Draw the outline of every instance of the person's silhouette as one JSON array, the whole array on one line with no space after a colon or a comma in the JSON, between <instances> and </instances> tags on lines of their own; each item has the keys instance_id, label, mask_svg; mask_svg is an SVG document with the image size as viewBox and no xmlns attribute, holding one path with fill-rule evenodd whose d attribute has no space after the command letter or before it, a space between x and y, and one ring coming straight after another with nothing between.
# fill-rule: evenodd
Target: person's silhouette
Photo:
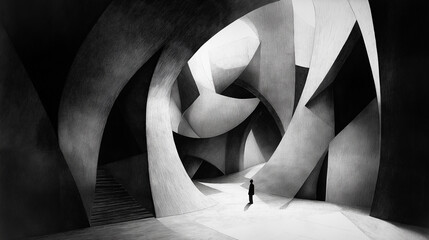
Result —
<instances>
[{"instance_id":1,"label":"person's silhouette","mask_svg":"<svg viewBox=\"0 0 429 240\"><path fill-rule=\"evenodd\" d=\"M253 204L254 187L254 186L252 178L250 181L249 192L248 190L249 200L249 204Z\"/></svg>"}]
</instances>

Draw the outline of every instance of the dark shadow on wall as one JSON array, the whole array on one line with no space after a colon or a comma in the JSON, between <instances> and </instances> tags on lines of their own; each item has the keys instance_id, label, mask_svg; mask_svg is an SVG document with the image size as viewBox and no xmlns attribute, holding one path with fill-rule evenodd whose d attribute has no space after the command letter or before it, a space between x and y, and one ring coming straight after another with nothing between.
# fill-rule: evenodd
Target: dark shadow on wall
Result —
<instances>
[{"instance_id":1,"label":"dark shadow on wall","mask_svg":"<svg viewBox=\"0 0 429 240\"><path fill-rule=\"evenodd\" d=\"M193 102L198 98L200 94L194 79L191 72L188 64L186 64L179 75L176 81L178 85L180 96L181 108L181 112L184 113Z\"/></svg>"},{"instance_id":2,"label":"dark shadow on wall","mask_svg":"<svg viewBox=\"0 0 429 240\"><path fill-rule=\"evenodd\" d=\"M370 65L363 38L360 37L338 74L333 83L334 97L335 121L335 134L338 134L376 97L374 82Z\"/></svg>"},{"instance_id":3,"label":"dark shadow on wall","mask_svg":"<svg viewBox=\"0 0 429 240\"><path fill-rule=\"evenodd\" d=\"M429 150L428 146L429 126L427 119L427 107L429 103L428 93L429 85L429 73L428 69L429 55L429 30L425 26L429 25L429 1L370 0L376 38L380 69L381 99L381 149L379 173L371 212L371 216L387 220L429 227Z\"/></svg>"},{"instance_id":4,"label":"dark shadow on wall","mask_svg":"<svg viewBox=\"0 0 429 240\"><path fill-rule=\"evenodd\" d=\"M41 235L85 227L89 226L83 207L81 199L72 176L59 148L57 138L47 115L38 96L7 35L0 24L0 150L0 239L20 238Z\"/></svg>"},{"instance_id":5,"label":"dark shadow on wall","mask_svg":"<svg viewBox=\"0 0 429 240\"><path fill-rule=\"evenodd\" d=\"M306 82L309 70L309 68L296 65L295 68L295 89L294 108L294 112L297 106Z\"/></svg>"},{"instance_id":6,"label":"dark shadow on wall","mask_svg":"<svg viewBox=\"0 0 429 240\"><path fill-rule=\"evenodd\" d=\"M232 98L244 99L255 98L255 95L253 94L248 90L244 88L236 83L233 83L227 87L221 94Z\"/></svg>"},{"instance_id":7,"label":"dark shadow on wall","mask_svg":"<svg viewBox=\"0 0 429 240\"><path fill-rule=\"evenodd\" d=\"M257 120L253 122L251 126L251 130L252 130L256 141L266 162L269 160L276 149L282 138L281 133L276 123L274 118L266 107L263 104L260 110L260 114L257 116Z\"/></svg>"},{"instance_id":8,"label":"dark shadow on wall","mask_svg":"<svg viewBox=\"0 0 429 240\"><path fill-rule=\"evenodd\" d=\"M208 162L203 160L201 164L198 169L194 175L192 179L202 179L219 177L224 175L220 170L213 165Z\"/></svg>"},{"instance_id":9,"label":"dark shadow on wall","mask_svg":"<svg viewBox=\"0 0 429 240\"><path fill-rule=\"evenodd\" d=\"M281 135L283 136L285 132L285 128L284 130L283 125L281 122L280 118L277 113L274 109L273 107L263 95L258 92L258 90L257 90L244 81L239 78L235 82L235 84L245 89L251 93L261 101L265 106L268 110L275 121L277 126L280 131Z\"/></svg>"},{"instance_id":10,"label":"dark shadow on wall","mask_svg":"<svg viewBox=\"0 0 429 240\"><path fill-rule=\"evenodd\" d=\"M118 97L117 101L123 117L140 149L141 152L147 152L146 137L146 105L150 82L157 63L163 49L161 48L158 52L153 55L132 77L123 89ZM118 141L122 141L119 138Z\"/></svg>"},{"instance_id":11,"label":"dark shadow on wall","mask_svg":"<svg viewBox=\"0 0 429 240\"><path fill-rule=\"evenodd\" d=\"M181 157L181 160L188 175L191 179L194 177L195 173L196 173L203 162L204 160L200 158L188 155Z\"/></svg>"},{"instance_id":12,"label":"dark shadow on wall","mask_svg":"<svg viewBox=\"0 0 429 240\"><path fill-rule=\"evenodd\" d=\"M132 196L145 208L154 213L154 207L151 192L148 171L147 151L146 140L146 105L149 86L156 65L162 50L162 48L144 64L133 76L121 92L118 97L109 115L103 135L98 162L99 167L103 167L109 171L115 178L118 182L122 184L127 191Z\"/></svg>"},{"instance_id":13,"label":"dark shadow on wall","mask_svg":"<svg viewBox=\"0 0 429 240\"><path fill-rule=\"evenodd\" d=\"M42 2L31 0L2 0L0 3L0 20L3 24L5 29L9 35L12 43L26 70L38 94L56 133L57 129L57 123L58 109L62 91L70 67L78 50L85 38L100 16L112 0L93 0L89 1L81 0L72 1L62 0L47 0Z\"/></svg>"},{"instance_id":14,"label":"dark shadow on wall","mask_svg":"<svg viewBox=\"0 0 429 240\"><path fill-rule=\"evenodd\" d=\"M141 206L147 209L154 214L154 208L149 179L148 165L147 154L138 155L100 166L108 171L127 191L131 196L141 204Z\"/></svg>"},{"instance_id":15,"label":"dark shadow on wall","mask_svg":"<svg viewBox=\"0 0 429 240\"><path fill-rule=\"evenodd\" d=\"M319 94L315 93L307 105L307 107L311 109L318 99L328 90L333 91L333 103L335 123L335 134L337 134L353 120L375 97L375 87L366 49L359 27L356 23L336 62L340 66L336 69L331 69L325 79L335 77L332 82L328 81L329 85L323 84L318 89ZM319 162L296 196L300 198L325 201L326 196L327 167L329 162L327 153ZM313 109L322 119L329 117L323 112Z\"/></svg>"},{"instance_id":16,"label":"dark shadow on wall","mask_svg":"<svg viewBox=\"0 0 429 240\"><path fill-rule=\"evenodd\" d=\"M116 101L110 113L104 130L100 148L98 164L101 165L125 159L129 158L136 155L142 154L144 150L140 149L135 139L134 135L131 131L129 126L126 122L122 113L123 110L121 109L122 105L120 101Z\"/></svg>"}]
</instances>

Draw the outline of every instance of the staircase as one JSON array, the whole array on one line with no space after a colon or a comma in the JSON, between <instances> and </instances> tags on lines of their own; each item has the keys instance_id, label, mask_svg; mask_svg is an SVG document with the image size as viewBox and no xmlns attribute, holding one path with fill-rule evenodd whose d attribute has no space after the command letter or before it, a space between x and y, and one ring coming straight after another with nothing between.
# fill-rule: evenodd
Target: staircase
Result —
<instances>
[{"instance_id":1,"label":"staircase","mask_svg":"<svg viewBox=\"0 0 429 240\"><path fill-rule=\"evenodd\" d=\"M94 204L92 210L90 222L91 222L91 226L97 226L129 221L153 217L153 214L143 207L132 197L128 193L114 178L103 169L97 169L97 175Z\"/></svg>"}]
</instances>

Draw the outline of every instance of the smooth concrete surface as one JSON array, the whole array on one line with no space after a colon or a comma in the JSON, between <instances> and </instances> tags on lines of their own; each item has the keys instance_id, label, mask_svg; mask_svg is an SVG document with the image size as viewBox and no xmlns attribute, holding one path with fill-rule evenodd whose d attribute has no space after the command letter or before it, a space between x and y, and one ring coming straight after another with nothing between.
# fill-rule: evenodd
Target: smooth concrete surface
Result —
<instances>
[{"instance_id":1,"label":"smooth concrete surface","mask_svg":"<svg viewBox=\"0 0 429 240\"><path fill-rule=\"evenodd\" d=\"M340 68L335 63L338 55L346 42L355 23L355 18L347 0L336 0L324 1L314 0L316 24L314 46L310 67L305 86L293 117L281 142L271 158L261 171L255 176L255 181L259 182L262 191L292 198L297 193L313 170L328 147L329 143L334 138L334 125L330 119L333 119L333 109L333 105L329 103L329 98L320 98L318 105L322 108L307 106L308 102L318 89L331 69ZM331 82L336 76L330 76ZM326 92L325 88L320 92ZM322 111L315 111L317 109Z\"/></svg>"},{"instance_id":2,"label":"smooth concrete surface","mask_svg":"<svg viewBox=\"0 0 429 240\"><path fill-rule=\"evenodd\" d=\"M204 44L194 55L188 62L189 67L200 91L202 87L216 92L220 94L225 89L234 81L235 81L251 60L260 43L257 35L247 23L241 19L238 19L217 33Z\"/></svg>"},{"instance_id":3,"label":"smooth concrete surface","mask_svg":"<svg viewBox=\"0 0 429 240\"><path fill-rule=\"evenodd\" d=\"M80 49L71 68L63 93L59 111L59 123L58 130L60 146L69 167L77 184L80 193L88 216L90 215L94 192L99 149L104 127L109 113L114 101L123 87L133 75L158 49L173 29L174 23L170 23L165 19L177 18L178 12L174 5L163 2L149 6L145 2L135 1L124 1L118 0L111 3L87 37ZM163 14L159 14L157 7L165 7ZM137 16L133 12L145 13ZM155 24L145 24L151 21Z\"/></svg>"},{"instance_id":4,"label":"smooth concrete surface","mask_svg":"<svg viewBox=\"0 0 429 240\"><path fill-rule=\"evenodd\" d=\"M169 106L170 110L170 116L171 124L173 131L177 132L179 124L180 124L181 116L181 102L179 90L178 85L178 81L176 80L173 85L171 90L170 97L170 102Z\"/></svg>"},{"instance_id":5,"label":"smooth concrete surface","mask_svg":"<svg viewBox=\"0 0 429 240\"><path fill-rule=\"evenodd\" d=\"M91 240L95 239L110 240L137 240L150 240L154 239L167 240L173 239L184 240L208 240L212 239L227 240L235 239L202 225L194 222L187 221L184 219L177 221L171 220L162 222L153 218L151 219L146 219L120 223L94 227L47 236L32 238L35 240Z\"/></svg>"},{"instance_id":6,"label":"smooth concrete surface","mask_svg":"<svg viewBox=\"0 0 429 240\"><path fill-rule=\"evenodd\" d=\"M323 176L321 176L321 171L325 160L327 156L327 152L325 152L321 157L316 165L295 196L297 198L313 200L319 200L318 197L318 193L323 190L320 186L319 182Z\"/></svg>"},{"instance_id":7,"label":"smooth concrete surface","mask_svg":"<svg viewBox=\"0 0 429 240\"><path fill-rule=\"evenodd\" d=\"M200 138L200 137L192 128L186 119L182 116L180 120L179 124L177 128L177 133L178 133L184 136L189 137L196 138Z\"/></svg>"},{"instance_id":8,"label":"smooth concrete surface","mask_svg":"<svg viewBox=\"0 0 429 240\"><path fill-rule=\"evenodd\" d=\"M379 132L380 134L377 106L377 101L375 98L356 118L333 139L329 146L329 151L326 194L326 201L344 205L359 206L367 208L371 208L378 172L380 155Z\"/></svg>"},{"instance_id":9,"label":"smooth concrete surface","mask_svg":"<svg viewBox=\"0 0 429 240\"><path fill-rule=\"evenodd\" d=\"M255 129L261 149L264 155L270 155L274 150L280 138L272 129L264 124L274 123L273 121L269 122L266 117L267 111L264 109L262 104L259 104L252 114L237 126L228 132L221 135L209 138L198 138L186 137L180 134L174 135L175 143L181 159L185 166L185 168L188 172L193 170L187 168L184 160L185 160L189 157L194 157L203 160L217 168L222 174L232 173L243 170L246 159L244 155L245 151L245 143L251 129ZM189 167L193 168L193 163ZM265 112L262 116L261 114Z\"/></svg>"},{"instance_id":10,"label":"smooth concrete surface","mask_svg":"<svg viewBox=\"0 0 429 240\"><path fill-rule=\"evenodd\" d=\"M186 156L190 156L205 160L217 168L223 173L225 173L226 152L227 144L227 138L228 133L214 137L210 138L192 138L183 136L175 136L175 140L177 149L182 160L186 159Z\"/></svg>"},{"instance_id":11,"label":"smooth concrete surface","mask_svg":"<svg viewBox=\"0 0 429 240\"><path fill-rule=\"evenodd\" d=\"M186 97L180 97L186 95L186 92L180 93L179 90L178 83L177 79L173 85L170 97L170 105L169 103L171 127L173 131L180 134L184 136L190 137L199 138L198 134L197 134L189 123L188 120L183 117L182 112L183 108L181 104L181 99L186 99ZM186 109L190 107L189 105ZM179 80L180 73L178 78ZM197 90L198 96L199 94Z\"/></svg>"},{"instance_id":12,"label":"smooth concrete surface","mask_svg":"<svg viewBox=\"0 0 429 240\"><path fill-rule=\"evenodd\" d=\"M249 179L253 177L255 173L261 169L262 164L236 174L229 175L214 179L205 179L195 183L201 191L217 201L218 205L204 210L183 215L158 219L162 222L178 221L185 219L211 228L236 239L322 239L331 240L354 239L385 239L389 237L393 240L406 239L427 239L429 235L429 229L417 229L413 227L403 225L396 226L390 223L377 219L368 216L368 209L353 208L325 202L295 199L291 200L283 197L258 192L258 182L254 181L255 189L254 204L248 206L247 191L242 185L248 185Z\"/></svg>"},{"instance_id":13,"label":"smooth concrete surface","mask_svg":"<svg viewBox=\"0 0 429 240\"><path fill-rule=\"evenodd\" d=\"M252 131L251 130L246 140L244 154L243 159L244 157L243 165L244 169L263 163L264 163L268 160L264 158L264 157Z\"/></svg>"},{"instance_id":14,"label":"smooth concrete surface","mask_svg":"<svg viewBox=\"0 0 429 240\"><path fill-rule=\"evenodd\" d=\"M39 97L7 34L0 23L0 239L12 239L58 232L88 226L89 224L75 184L59 148L55 132Z\"/></svg>"},{"instance_id":15,"label":"smooth concrete surface","mask_svg":"<svg viewBox=\"0 0 429 240\"><path fill-rule=\"evenodd\" d=\"M429 87L428 77L429 47L429 38L428 29L421 26L429 22L429 1L413 1L381 0L379 1L370 1L370 4L376 36L378 57L380 66L381 102L381 143L380 164L377 183L371 212L371 216L403 223L429 227L429 179L428 175L429 165L429 149L427 143L429 132L426 109L429 103L427 91Z\"/></svg>"},{"instance_id":16,"label":"smooth concrete surface","mask_svg":"<svg viewBox=\"0 0 429 240\"><path fill-rule=\"evenodd\" d=\"M255 98L251 99L237 99L228 97L206 90L200 90L200 95L188 109L184 112L183 116L197 135L203 138L207 138L217 136L227 132L237 126L247 118L255 109L259 103L259 99Z\"/></svg>"},{"instance_id":17,"label":"smooth concrete surface","mask_svg":"<svg viewBox=\"0 0 429 240\"><path fill-rule=\"evenodd\" d=\"M161 217L199 210L210 206L214 204L212 200L206 197L198 191L192 183L181 162L174 143L169 114L170 93L173 85L182 68L193 53L189 50L178 44L172 43L162 53L159 60L150 85L147 101L146 126L149 173L149 177L156 216Z\"/></svg>"},{"instance_id":18,"label":"smooth concrete surface","mask_svg":"<svg viewBox=\"0 0 429 240\"><path fill-rule=\"evenodd\" d=\"M238 19L238 20L229 25L210 39L203 47L207 49L211 73L216 92L221 93L233 82L238 78L247 66L253 57L260 44L257 34L252 29L245 21Z\"/></svg>"},{"instance_id":19,"label":"smooth concrete surface","mask_svg":"<svg viewBox=\"0 0 429 240\"><path fill-rule=\"evenodd\" d=\"M317 116L333 129L335 128L334 104L334 98L333 89L332 87L328 87L321 93L315 98L310 101L306 106L313 113Z\"/></svg>"},{"instance_id":20,"label":"smooth concrete surface","mask_svg":"<svg viewBox=\"0 0 429 240\"><path fill-rule=\"evenodd\" d=\"M248 12L269 2L259 1L253 2L237 1L231 3L227 12L223 12L220 7L213 2L206 2L200 7L205 7L207 14L203 21L195 22L199 17L192 14L184 16L188 23L193 23L192 28L184 27L176 32L177 38L169 42L164 48L156 67L149 89L147 105L146 123L149 175L156 216L161 217L200 210L213 205L214 201L206 197L194 187L181 162L174 144L173 135L170 122L169 105L172 85L189 59L200 46L224 26L242 16Z\"/></svg>"},{"instance_id":21,"label":"smooth concrete surface","mask_svg":"<svg viewBox=\"0 0 429 240\"><path fill-rule=\"evenodd\" d=\"M261 43L260 47L260 51L254 60L248 66L240 77L240 79L252 87L262 95L268 101L275 111L280 119L281 123L280 129L283 134L288 127L293 111L294 96L295 76L294 34L293 13L293 9L291 0L281 0L281 1L267 5L248 14L242 19L254 26Z\"/></svg>"},{"instance_id":22,"label":"smooth concrete surface","mask_svg":"<svg viewBox=\"0 0 429 240\"><path fill-rule=\"evenodd\" d=\"M315 13L313 4L313 0L292 0L293 7L294 21L294 35L295 57L295 65L302 67L309 68L313 49L314 38L315 24Z\"/></svg>"},{"instance_id":23,"label":"smooth concrete surface","mask_svg":"<svg viewBox=\"0 0 429 240\"><path fill-rule=\"evenodd\" d=\"M248 37L218 46L209 49L209 56L214 84L217 93L221 93L234 81L238 78L247 66L253 57L260 43L258 38L256 36L252 37ZM255 34L252 30L251 32Z\"/></svg>"},{"instance_id":24,"label":"smooth concrete surface","mask_svg":"<svg viewBox=\"0 0 429 240\"><path fill-rule=\"evenodd\" d=\"M315 9L316 19L315 35L314 44L309 73L308 72L307 83L304 88L300 102L306 105L310 98L314 98L317 94L321 92L336 78L332 76L328 73L337 71L345 59L341 53L343 49L347 50L352 48L352 46L345 46L351 34L356 21L354 14L347 0L331 0L327 1L313 0Z\"/></svg>"},{"instance_id":25,"label":"smooth concrete surface","mask_svg":"<svg viewBox=\"0 0 429 240\"><path fill-rule=\"evenodd\" d=\"M170 103L172 126L174 131L185 136L206 138L218 136L230 130L246 119L258 104L258 100L228 98L220 95L230 84L236 80L247 66L253 57L260 43L256 34L243 20L238 19L220 31L211 38L193 55L184 68L178 78L182 85L186 84L191 90L181 87L181 97L191 103L180 107L177 100L175 100L176 104ZM178 109L182 109L183 117L180 123L177 122L179 115ZM173 86L171 98L175 97L176 88ZM197 88L192 88L195 84ZM199 93L195 94L195 90Z\"/></svg>"},{"instance_id":26,"label":"smooth concrete surface","mask_svg":"<svg viewBox=\"0 0 429 240\"><path fill-rule=\"evenodd\" d=\"M264 167L254 178L255 182L258 182L261 191L286 197L293 198L302 186L317 164L327 148L330 141L334 136L334 129L310 110L305 107L296 112L287 131L276 150L268 162Z\"/></svg>"},{"instance_id":27,"label":"smooth concrete surface","mask_svg":"<svg viewBox=\"0 0 429 240\"><path fill-rule=\"evenodd\" d=\"M193 182L203 193L218 201L218 205L199 211L175 216L160 218L156 220L143 220L91 228L39 238L44 240L57 239L180 239L230 239L257 240L261 239L336 240L350 239L363 240L369 239L380 240L397 240L410 239L423 240L429 238L429 229L420 228L388 222L368 216L368 209L354 208L325 202L297 199L292 200L282 197L258 192L258 183L254 181L255 187L254 205L248 204L247 189L240 185L248 185L250 179L262 168L263 164L245 170L241 172L217 178Z\"/></svg>"},{"instance_id":28,"label":"smooth concrete surface","mask_svg":"<svg viewBox=\"0 0 429 240\"><path fill-rule=\"evenodd\" d=\"M211 72L209 59L207 55L207 50L203 48L196 52L200 54L194 54L190 59L187 66L189 67L190 71L198 89L198 91L200 91L202 87L210 90L214 92L215 92L215 88L212 75Z\"/></svg>"}]
</instances>

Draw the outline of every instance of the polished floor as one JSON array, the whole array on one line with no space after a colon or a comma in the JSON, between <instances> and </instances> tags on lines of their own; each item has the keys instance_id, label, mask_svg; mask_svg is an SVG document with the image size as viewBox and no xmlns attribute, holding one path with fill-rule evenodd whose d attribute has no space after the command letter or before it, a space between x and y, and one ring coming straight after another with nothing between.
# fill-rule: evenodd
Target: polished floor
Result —
<instances>
[{"instance_id":1,"label":"polished floor","mask_svg":"<svg viewBox=\"0 0 429 240\"><path fill-rule=\"evenodd\" d=\"M153 218L90 228L38 238L47 240L56 239L155 239L271 239L322 240L339 240L343 239L354 240L375 239L398 240L429 239L429 229L425 229L391 223L370 217L366 209L356 209L323 202L298 199L292 199L266 194L256 193L253 206L248 204L247 190L242 187L261 167L261 164L243 172L215 179L203 180L194 183L202 192L218 202L217 205L200 211L174 216L156 219Z\"/></svg>"}]
</instances>

